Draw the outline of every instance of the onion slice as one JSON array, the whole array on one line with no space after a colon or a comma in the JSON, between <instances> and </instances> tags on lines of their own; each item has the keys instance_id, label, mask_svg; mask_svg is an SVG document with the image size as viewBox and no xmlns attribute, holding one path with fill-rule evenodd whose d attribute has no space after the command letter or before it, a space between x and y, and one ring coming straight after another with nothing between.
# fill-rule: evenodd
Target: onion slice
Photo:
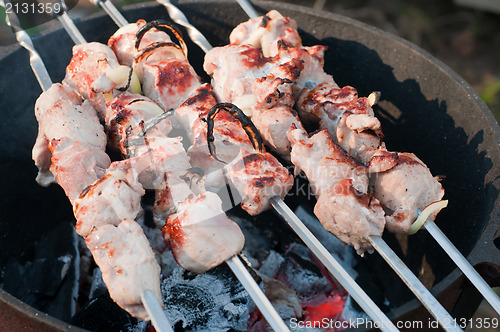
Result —
<instances>
[{"instance_id":1,"label":"onion slice","mask_svg":"<svg viewBox=\"0 0 500 332\"><path fill-rule=\"evenodd\" d=\"M141 87L139 79L136 73L128 66L120 65L120 66L106 70L105 75L108 79L112 81L116 84L126 86L126 87L130 86L133 93L141 93Z\"/></svg>"},{"instance_id":2,"label":"onion slice","mask_svg":"<svg viewBox=\"0 0 500 332\"><path fill-rule=\"evenodd\" d=\"M419 231L423 225L424 225L427 220L429 216L435 212L439 212L443 208L447 207L448 203L448 200L440 200L442 201L437 201L432 203L428 205L423 209L418 217L412 225L411 225L407 234L412 235Z\"/></svg>"}]
</instances>

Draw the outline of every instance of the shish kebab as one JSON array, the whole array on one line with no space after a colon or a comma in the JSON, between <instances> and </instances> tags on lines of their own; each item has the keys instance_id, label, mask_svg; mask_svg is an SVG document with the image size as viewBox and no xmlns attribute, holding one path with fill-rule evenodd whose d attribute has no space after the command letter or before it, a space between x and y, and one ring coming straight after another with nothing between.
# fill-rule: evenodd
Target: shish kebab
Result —
<instances>
[{"instance_id":1,"label":"shish kebab","mask_svg":"<svg viewBox=\"0 0 500 332\"><path fill-rule=\"evenodd\" d=\"M93 186L100 185L113 187L114 197L109 197L111 203L100 224L92 224L96 221L85 217L80 220L80 227L88 231L79 231L103 272L103 278L112 283L109 291L114 298L118 296L121 307L144 319L152 318L154 326L160 331L172 331L159 303L161 299L159 281L160 269L141 227L134 221L135 215L140 212L139 202L143 187L137 184L135 174L131 168L131 164L142 164L139 159L112 163L105 152L106 136L94 109L88 101L83 102L75 91L60 84L53 84L46 69L29 36L20 26L16 16L10 13L7 17L7 23L11 25L19 42L30 54L30 63L33 71L44 91L37 101L35 112L40 127L33 153L33 158L39 170L37 181L43 185L56 181L61 185L74 207L78 204L80 193ZM125 251L129 260L128 264L122 264L125 257L111 254L114 251ZM118 198L125 198L130 203L126 206L118 202ZM131 243L135 250L128 250ZM136 271L145 271L138 275ZM115 266L119 266L119 270L115 270ZM4 6L3 0L0 5Z\"/></svg>"},{"instance_id":2,"label":"shish kebab","mask_svg":"<svg viewBox=\"0 0 500 332\"><path fill-rule=\"evenodd\" d=\"M411 153L388 152L383 142L379 122L368 104L361 110L349 110L347 105L363 99L357 97L356 90L350 87L338 88L332 77L323 71L323 55L326 48L321 46L303 48L295 21L284 17L275 11L270 11L267 15L267 27L262 25L262 20L247 0L236 0L251 19L235 28L230 37L231 42L239 43L246 41L262 48L264 53L272 56L278 52L278 40L285 40L284 51L291 56L304 61L304 66L310 69L294 83L295 96L297 100L296 107L303 118L320 122L321 128L326 128L337 142L354 157L368 166L370 172L375 174L372 181L376 197L394 212L387 218L389 229L394 232L413 234L423 227L427 230L492 306L496 312L500 314L500 298L438 227L434 221L439 208L445 206L445 201L438 201L443 195L442 189L423 162ZM348 90L345 100L333 100L334 91ZM432 204L438 207L426 217L423 209ZM421 182L414 181L405 174L411 174Z\"/></svg>"},{"instance_id":3,"label":"shish kebab","mask_svg":"<svg viewBox=\"0 0 500 332\"><path fill-rule=\"evenodd\" d=\"M308 245L312 248L315 253L328 267L333 273L350 292L354 299L359 302L365 311L373 318L383 323L382 325L384 330L396 330L395 326L387 318L373 302L366 295L357 284L355 284L347 273L337 264L339 266L332 266L335 265L328 262L333 259L331 256L303 225L298 218L290 218L289 215L293 213L283 204L276 203L277 210L281 212L281 214L285 214L284 218L293 219L289 222L295 223L294 231L295 229L302 238L308 240ZM129 31L138 29L132 24L118 30L110 40L109 44L115 49L117 54L123 54L123 58L122 62L129 63L131 62L133 57L130 56L130 51L119 50L122 48L128 49L136 36ZM191 137L198 137L202 140L207 134L206 129L201 119L205 115L203 111L198 110L189 114L185 112L179 112L180 121L183 126ZM216 128L216 135L218 139L222 137L223 141L233 141L230 136L235 134L228 135L221 132L218 133ZM223 132L227 133L232 126L230 122L223 118L225 126ZM204 142L205 150L203 159L214 161L215 158L210 158L206 150L206 142ZM176 10L174 13L176 14L176 22L181 23L184 18L179 18L180 11ZM205 49L208 42L207 42L205 38L200 46ZM189 25L189 31L197 31L193 26ZM194 138L194 147L198 143L198 139ZM114 18L114 22L122 21L122 19ZM252 158L253 165L258 159ZM249 213L253 214L251 209L246 209ZM354 283L355 286L349 285L349 283ZM199 31L194 35L199 36ZM242 197L246 196L244 191ZM160 95L155 93L157 98ZM218 112L218 108L214 113ZM220 122L220 118L216 120ZM163 101L159 100L160 104ZM238 164L233 163L233 166Z\"/></svg>"},{"instance_id":4,"label":"shish kebab","mask_svg":"<svg viewBox=\"0 0 500 332\"><path fill-rule=\"evenodd\" d=\"M279 62L279 55L273 59L265 58L260 50L248 45L239 45L231 44L225 47L217 48L209 52L205 59L204 69L213 77L214 89L221 100L238 104L247 111L257 114L255 124L270 146L277 152L286 155L292 144L292 161L306 173L314 191L319 195L315 213L327 229L345 242L349 241L360 251L373 247L384 254L386 260L441 325L449 330L460 330L455 327L447 327L446 321L452 318L441 305L382 240L381 235L385 222L384 213L379 203L372 198L363 201L354 199L358 196L368 195L368 179L366 166L358 163L357 168L352 164L347 168L345 157L356 164L351 156L335 154L337 151L326 152L321 146L326 141L332 141L328 134L325 130L323 136L317 134L307 138L296 113L291 108L294 99L290 97L293 83L304 69L300 60L293 58L284 58L285 62ZM273 94L268 94L265 99L256 99L256 92L266 91L266 81L273 82L275 89ZM362 217L350 218L349 204L361 207ZM307 158L300 157L304 152L311 157L321 158L321 170ZM326 175L331 176L330 183L326 183L322 171L326 171ZM288 76L275 76L284 71ZM288 137L288 142L282 140L285 133ZM298 143L306 148L296 149ZM288 131L292 123L295 130ZM342 201L351 196L347 204ZM267 76L262 75L263 70L268 72ZM277 57L278 63L273 65ZM335 145L331 142L330 148Z\"/></svg>"},{"instance_id":5,"label":"shish kebab","mask_svg":"<svg viewBox=\"0 0 500 332\"><path fill-rule=\"evenodd\" d=\"M243 236L238 226L223 213L220 200L216 194L205 191L202 183L189 179L189 159L180 142L180 138L169 138L164 135L171 129L170 121L166 123L165 112L152 101L141 95L131 95L124 92L105 104L105 100L112 97L108 84L109 79L121 78L127 80L123 75L123 66L115 70L106 68L110 62L117 63L114 53L106 46L95 42L74 46L72 61L67 69L66 83L77 87L81 95L88 98L99 110L100 118L104 119L111 134L111 146L119 147L123 155L139 154L150 161L148 169L137 176L144 187L156 189L155 214L155 221L163 224L163 232L165 240L169 245L177 262L184 268L200 274L225 261L241 281L264 316L275 330L284 331L289 330L243 265L235 255L240 252L244 242ZM151 57L151 50L146 47L138 57L144 60ZM150 40L162 39L161 33L149 33ZM77 29L68 16L65 27ZM169 55L171 50L168 50L161 55ZM134 147L136 140L140 141L138 146ZM129 75L129 83L134 75ZM180 51L177 45L173 50ZM127 69L127 74L134 72ZM154 134L145 136L150 131ZM101 48L101 53L95 51ZM161 128L155 128L159 123Z\"/></svg>"}]
</instances>

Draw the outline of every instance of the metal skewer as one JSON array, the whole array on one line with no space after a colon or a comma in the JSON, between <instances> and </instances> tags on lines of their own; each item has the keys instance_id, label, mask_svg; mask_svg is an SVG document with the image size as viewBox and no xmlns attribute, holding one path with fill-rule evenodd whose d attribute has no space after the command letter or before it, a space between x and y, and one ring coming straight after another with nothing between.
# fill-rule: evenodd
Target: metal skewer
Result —
<instances>
[{"instance_id":1,"label":"metal skewer","mask_svg":"<svg viewBox=\"0 0 500 332\"><path fill-rule=\"evenodd\" d=\"M385 242L380 236L370 236L369 241L377 251L381 255L416 296L428 310L434 318L436 318L443 329L447 331L463 331L456 326L450 326L450 322L455 321L452 317L425 287L399 258ZM238 3L250 18L256 18L258 15L256 11L249 10L249 8L253 8L248 0L237 0Z\"/></svg>"},{"instance_id":2,"label":"metal skewer","mask_svg":"<svg viewBox=\"0 0 500 332\"><path fill-rule=\"evenodd\" d=\"M123 16L117 9L110 0L91 0L92 3L96 6L101 6L104 10L114 21L119 27L124 26L128 24L128 22Z\"/></svg>"},{"instance_id":3,"label":"metal skewer","mask_svg":"<svg viewBox=\"0 0 500 332\"><path fill-rule=\"evenodd\" d=\"M47 90L52 86L52 81L44 64L39 54L34 47L32 41L27 32L22 29L15 14L6 14L6 23L14 30L17 39L20 45L28 51L30 55L30 65L43 91ZM151 290L145 289L141 296L144 305L152 321L155 328L158 332L173 332L171 325L162 310L161 306L156 297ZM74 27L68 29L74 29L77 33L75 36L79 35L78 39L85 42L83 37L80 33L67 14L66 13L66 18L62 19L65 21L69 19L70 23L67 27ZM0 0L0 6L5 7L5 3L10 0Z\"/></svg>"},{"instance_id":4,"label":"metal skewer","mask_svg":"<svg viewBox=\"0 0 500 332\"><path fill-rule=\"evenodd\" d=\"M58 19L75 44L82 44L87 42L81 33L67 13L66 6L64 1L61 1L61 10L56 14Z\"/></svg>"},{"instance_id":5,"label":"metal skewer","mask_svg":"<svg viewBox=\"0 0 500 332\"><path fill-rule=\"evenodd\" d=\"M201 32L188 22L187 18L182 11L181 11L168 0L157 0L157 2L165 6L168 12L171 19L176 23L186 28L188 34L191 40L201 48L205 53L212 49L212 46Z\"/></svg>"},{"instance_id":6,"label":"metal skewer","mask_svg":"<svg viewBox=\"0 0 500 332\"><path fill-rule=\"evenodd\" d=\"M399 331L396 327L365 292L361 288L347 272L321 244L293 212L284 202L280 197L273 197L270 202L273 207L291 227L311 250L323 263L332 274L346 290L350 293L352 297L360 306L374 321L379 322L383 331ZM172 11L176 17L175 22L187 28L190 38L206 52L213 48L200 31L190 24L184 14L167 0L156 0L161 4L166 6L168 11ZM226 261L235 274L250 294L251 294L244 282L234 269L244 267L229 261L237 259L234 256L233 259ZM245 273L251 278L245 268ZM266 305L264 309L270 308ZM116 22L119 20L112 18ZM265 311L261 310L262 314Z\"/></svg>"},{"instance_id":7,"label":"metal skewer","mask_svg":"<svg viewBox=\"0 0 500 332\"><path fill-rule=\"evenodd\" d=\"M500 298L471 265L466 259L433 221L429 220L423 225L430 234L440 245L465 275L479 291L498 314L500 314Z\"/></svg>"},{"instance_id":8,"label":"metal skewer","mask_svg":"<svg viewBox=\"0 0 500 332\"><path fill-rule=\"evenodd\" d=\"M455 263L464 274L480 292L498 314L500 314L500 298L471 265L433 221L428 220L423 225L432 236ZM250 3L249 0L236 0L245 12L251 19L259 16ZM384 250L381 246L380 250Z\"/></svg>"},{"instance_id":9,"label":"metal skewer","mask_svg":"<svg viewBox=\"0 0 500 332\"><path fill-rule=\"evenodd\" d=\"M268 299L257 284L238 257L234 256L227 260L226 263L247 291L254 302L268 323L270 324L274 331L290 331L281 318Z\"/></svg>"}]
</instances>

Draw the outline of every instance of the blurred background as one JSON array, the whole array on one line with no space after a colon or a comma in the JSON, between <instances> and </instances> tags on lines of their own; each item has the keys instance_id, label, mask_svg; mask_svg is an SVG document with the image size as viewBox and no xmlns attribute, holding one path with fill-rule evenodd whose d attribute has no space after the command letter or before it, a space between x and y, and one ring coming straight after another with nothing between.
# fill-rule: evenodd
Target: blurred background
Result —
<instances>
[{"instance_id":1,"label":"blurred background","mask_svg":"<svg viewBox=\"0 0 500 332\"><path fill-rule=\"evenodd\" d=\"M404 38L418 45L453 69L468 82L487 104L500 123L500 0L393 0L277 0L275 1L292 3L315 9L327 11L353 18ZM88 1L71 0L70 16L77 18L91 14L98 10ZM5 13L2 7L0 11L1 22L0 27L0 45L7 45L15 43L12 33L4 23ZM487 303L483 303L476 314L476 317L492 317L500 319ZM29 33L33 35L58 22L53 20L42 25L29 29ZM141 0L113 0L116 6L121 7ZM468 331L500 331L491 329L468 329Z\"/></svg>"}]
</instances>

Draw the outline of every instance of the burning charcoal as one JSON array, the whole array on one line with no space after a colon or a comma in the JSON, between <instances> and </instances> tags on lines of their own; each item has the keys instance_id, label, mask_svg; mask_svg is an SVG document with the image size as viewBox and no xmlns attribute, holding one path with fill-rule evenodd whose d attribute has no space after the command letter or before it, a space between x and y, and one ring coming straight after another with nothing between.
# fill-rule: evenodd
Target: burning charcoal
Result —
<instances>
[{"instance_id":1,"label":"burning charcoal","mask_svg":"<svg viewBox=\"0 0 500 332\"><path fill-rule=\"evenodd\" d=\"M172 324L190 330L219 331L225 330L246 331L249 314L254 308L253 303L242 286L225 265L221 265L201 275L191 275L179 267L175 269L172 275L165 279L162 285L164 297L165 311Z\"/></svg>"},{"instance_id":2,"label":"burning charcoal","mask_svg":"<svg viewBox=\"0 0 500 332\"><path fill-rule=\"evenodd\" d=\"M108 293L100 296L91 301L83 308L71 319L70 323L79 327L87 329L96 332L115 332L131 330L135 326L138 324L138 320L129 315L126 311L123 310L110 298Z\"/></svg>"}]
</instances>

